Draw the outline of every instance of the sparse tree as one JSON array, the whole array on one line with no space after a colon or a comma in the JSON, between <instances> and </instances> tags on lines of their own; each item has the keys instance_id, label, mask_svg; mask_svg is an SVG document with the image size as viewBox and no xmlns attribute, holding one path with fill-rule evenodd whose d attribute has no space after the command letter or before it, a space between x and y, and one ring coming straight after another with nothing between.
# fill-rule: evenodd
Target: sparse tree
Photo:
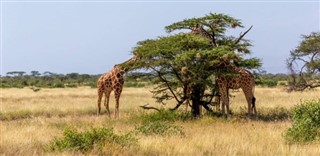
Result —
<instances>
[{"instance_id":1,"label":"sparse tree","mask_svg":"<svg viewBox=\"0 0 320 156\"><path fill-rule=\"evenodd\" d=\"M31 72L31 76L36 77L41 75L42 74L38 71L31 71L30 74Z\"/></svg>"},{"instance_id":2,"label":"sparse tree","mask_svg":"<svg viewBox=\"0 0 320 156\"><path fill-rule=\"evenodd\" d=\"M309 35L302 35L302 40L298 46L290 52L290 56L287 60L287 66L289 70L290 77L289 82L289 91L302 91L306 89L310 89L318 87L320 87L320 32L313 32Z\"/></svg>"}]
</instances>

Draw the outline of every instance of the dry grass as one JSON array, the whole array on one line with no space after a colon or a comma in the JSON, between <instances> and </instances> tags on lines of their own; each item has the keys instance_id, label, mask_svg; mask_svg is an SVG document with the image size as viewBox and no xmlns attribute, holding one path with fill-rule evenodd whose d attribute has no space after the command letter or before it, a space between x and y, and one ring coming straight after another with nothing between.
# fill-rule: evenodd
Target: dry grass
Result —
<instances>
[{"instance_id":1,"label":"dry grass","mask_svg":"<svg viewBox=\"0 0 320 156\"><path fill-rule=\"evenodd\" d=\"M27 88L25 89L1 89L1 110L0 114L1 126L1 133L0 154L5 155L81 155L82 153L75 151L68 151L61 153L45 152L44 147L55 138L62 136L63 129L70 126L84 130L94 127L105 127L114 128L116 133L126 133L132 130L140 124L140 120L135 117L144 112L138 106L148 103L153 106L158 107L154 102L148 88L125 88L122 95L120 107L120 120L109 119L105 114L105 110L103 107L103 116L95 117L97 96L95 89L85 88L57 89L42 89L38 92L34 92ZM138 145L133 147L112 149L106 147L99 151L95 150L84 154L95 155L103 153L125 155L240 155L320 155L320 151L319 144L292 145L286 144L282 137L282 133L291 126L291 121L287 120L274 121L250 120L227 120L220 118L206 116L200 119L182 122L183 121L177 121L173 124L182 126L186 135L185 137L175 136L168 137L158 136L138 136ZM320 90L304 92L287 93L280 88L257 88L256 92L258 112L267 109L282 107L286 109L290 109L301 101L315 99L319 98ZM231 99L231 107L233 112L240 112L245 110L246 105L245 100L241 92L232 92L236 97ZM111 111L114 112L114 97L110 101ZM172 107L174 103L172 103L162 107Z\"/></svg>"}]
</instances>

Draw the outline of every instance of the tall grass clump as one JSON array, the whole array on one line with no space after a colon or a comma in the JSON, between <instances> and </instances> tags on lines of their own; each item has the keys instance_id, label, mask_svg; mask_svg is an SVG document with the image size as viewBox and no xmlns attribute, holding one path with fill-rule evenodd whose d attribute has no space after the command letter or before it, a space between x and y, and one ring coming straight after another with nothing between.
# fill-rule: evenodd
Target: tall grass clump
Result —
<instances>
[{"instance_id":1,"label":"tall grass clump","mask_svg":"<svg viewBox=\"0 0 320 156\"><path fill-rule=\"evenodd\" d=\"M142 114L140 117L143 123L159 121L167 121L171 122L180 120L184 121L192 118L192 116L190 112L173 111L169 110L160 109L160 111L156 111L151 113Z\"/></svg>"},{"instance_id":2,"label":"tall grass clump","mask_svg":"<svg viewBox=\"0 0 320 156\"><path fill-rule=\"evenodd\" d=\"M154 122L148 122L144 123L140 126L135 129L137 133L149 136L152 135L168 136L172 136L176 135L181 136L185 136L185 133L182 127L180 126L173 125L173 124L169 122L165 122L158 121Z\"/></svg>"},{"instance_id":3,"label":"tall grass clump","mask_svg":"<svg viewBox=\"0 0 320 156\"><path fill-rule=\"evenodd\" d=\"M320 98L318 101L314 100L315 101L307 101L301 104L294 107L292 111L292 114L293 126L286 131L284 135L285 139L290 142L303 142L320 141Z\"/></svg>"},{"instance_id":4,"label":"tall grass clump","mask_svg":"<svg viewBox=\"0 0 320 156\"><path fill-rule=\"evenodd\" d=\"M135 128L135 133L150 136L154 135L165 136L185 136L184 130L181 126L177 126L172 123L175 121L184 121L192 118L191 113L187 112L175 111L160 109L161 110L150 113L146 113L139 116L139 118L142 122L140 126Z\"/></svg>"},{"instance_id":5,"label":"tall grass clump","mask_svg":"<svg viewBox=\"0 0 320 156\"><path fill-rule=\"evenodd\" d=\"M287 109L283 107L277 107L273 108L260 108L258 113L257 118L259 120L268 122L269 121L280 121L289 120L291 118L291 114L290 109Z\"/></svg>"},{"instance_id":6,"label":"tall grass clump","mask_svg":"<svg viewBox=\"0 0 320 156\"><path fill-rule=\"evenodd\" d=\"M131 133L126 134L122 135L116 135L111 127L110 129L107 128L93 128L87 131L82 132L78 132L75 128L66 128L63 133L63 137L59 139L55 139L50 143L48 147L48 151L55 151L74 150L78 150L82 152L85 152L91 150L95 148L99 148L103 147L108 144L108 147L112 148L112 145L116 146L120 146L123 147L132 145L136 143L137 141L133 136Z\"/></svg>"}]
</instances>

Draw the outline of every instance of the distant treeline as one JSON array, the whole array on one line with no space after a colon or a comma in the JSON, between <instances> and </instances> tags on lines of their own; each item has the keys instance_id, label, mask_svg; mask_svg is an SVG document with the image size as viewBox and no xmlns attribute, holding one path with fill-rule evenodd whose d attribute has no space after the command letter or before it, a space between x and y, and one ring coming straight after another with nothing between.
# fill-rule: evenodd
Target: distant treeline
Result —
<instances>
[{"instance_id":1,"label":"distant treeline","mask_svg":"<svg viewBox=\"0 0 320 156\"><path fill-rule=\"evenodd\" d=\"M31 71L29 75L23 71L14 71L6 73L6 76L1 76L1 81L0 88L20 88L27 87L50 88L73 88L83 86L88 86L96 89L96 85L98 78L102 75L100 74L94 75L74 73L63 74L59 74L48 72L41 73L38 71ZM285 86L287 85L288 75L283 74L258 73L260 74L256 74L257 79L256 80L257 85L268 87L274 87L278 85ZM125 75L125 87L143 87L151 84L147 77L141 78L142 73L129 73Z\"/></svg>"},{"instance_id":2,"label":"distant treeline","mask_svg":"<svg viewBox=\"0 0 320 156\"><path fill-rule=\"evenodd\" d=\"M73 73L63 74L58 74L50 72L45 72L41 74L40 72L36 71L32 71L28 74L22 71L14 71L12 72L8 72L6 76L1 76L1 81L0 88L20 88L27 87L50 88L72 88L84 86L88 86L94 88L96 88L97 81L101 74L92 75L86 74ZM125 76L125 87L143 87L148 84L146 82L134 77L131 73Z\"/></svg>"}]
</instances>

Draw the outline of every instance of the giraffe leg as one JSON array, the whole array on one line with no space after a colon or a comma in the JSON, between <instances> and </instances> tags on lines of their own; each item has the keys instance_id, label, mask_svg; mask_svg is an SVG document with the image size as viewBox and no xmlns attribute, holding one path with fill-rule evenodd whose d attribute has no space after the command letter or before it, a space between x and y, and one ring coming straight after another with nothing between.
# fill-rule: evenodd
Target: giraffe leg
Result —
<instances>
[{"instance_id":1,"label":"giraffe leg","mask_svg":"<svg viewBox=\"0 0 320 156\"><path fill-rule=\"evenodd\" d=\"M101 110L101 100L103 95L103 91L102 88L98 87L98 95L97 108L97 115L99 115Z\"/></svg>"},{"instance_id":2,"label":"giraffe leg","mask_svg":"<svg viewBox=\"0 0 320 156\"><path fill-rule=\"evenodd\" d=\"M222 113L225 114L225 109L227 109L226 112L227 110L226 114L228 117L229 112L229 105L228 107L229 101L228 93L227 89L223 89L225 90L221 90L221 94L222 108Z\"/></svg>"},{"instance_id":3,"label":"giraffe leg","mask_svg":"<svg viewBox=\"0 0 320 156\"><path fill-rule=\"evenodd\" d=\"M256 106L255 105L256 99L253 95L252 100L252 107L253 111L252 109L254 115L257 115Z\"/></svg>"},{"instance_id":4,"label":"giraffe leg","mask_svg":"<svg viewBox=\"0 0 320 156\"><path fill-rule=\"evenodd\" d=\"M254 95L255 89L255 82L256 81L252 80L252 106L254 115L257 115L256 106L256 102L255 104L256 100L256 99Z\"/></svg>"},{"instance_id":5,"label":"giraffe leg","mask_svg":"<svg viewBox=\"0 0 320 156\"><path fill-rule=\"evenodd\" d=\"M119 119L119 102L122 90L122 88L117 89L114 93L115 93L116 106L115 107L115 119Z\"/></svg>"},{"instance_id":6,"label":"giraffe leg","mask_svg":"<svg viewBox=\"0 0 320 156\"><path fill-rule=\"evenodd\" d=\"M226 99L226 105L225 103L226 109L226 114L227 116L231 114L230 109L229 95L228 89L227 91L227 96L225 97Z\"/></svg>"},{"instance_id":7,"label":"giraffe leg","mask_svg":"<svg viewBox=\"0 0 320 156\"><path fill-rule=\"evenodd\" d=\"M220 111L220 97L219 96L215 96L214 99L214 103L216 111Z\"/></svg>"},{"instance_id":8,"label":"giraffe leg","mask_svg":"<svg viewBox=\"0 0 320 156\"><path fill-rule=\"evenodd\" d=\"M253 98L254 98L252 94L251 89L249 91L245 90L242 91L244 92L247 102L248 107L247 105L248 113L248 115L251 116L252 115L252 111L254 108L253 104L252 101L253 103Z\"/></svg>"},{"instance_id":9,"label":"giraffe leg","mask_svg":"<svg viewBox=\"0 0 320 156\"><path fill-rule=\"evenodd\" d=\"M105 98L104 105L106 108L107 113L110 119L110 116L111 118L109 106L109 102L111 91L112 90L106 90L105 93Z\"/></svg>"}]
</instances>

